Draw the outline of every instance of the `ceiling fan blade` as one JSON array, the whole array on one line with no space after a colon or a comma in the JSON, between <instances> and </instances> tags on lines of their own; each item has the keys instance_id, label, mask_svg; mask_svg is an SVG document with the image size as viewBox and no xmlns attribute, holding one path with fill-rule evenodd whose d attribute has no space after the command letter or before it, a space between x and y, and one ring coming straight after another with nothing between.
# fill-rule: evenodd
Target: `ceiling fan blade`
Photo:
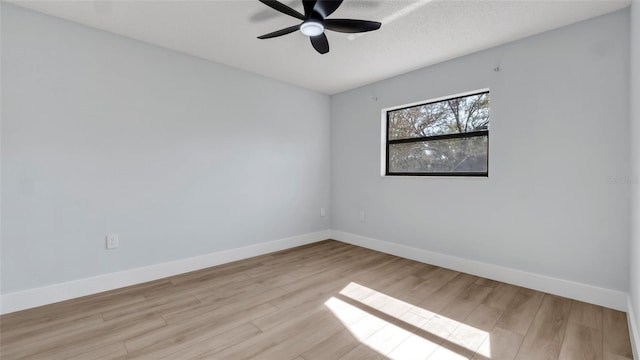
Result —
<instances>
[{"instance_id":1,"label":"ceiling fan blade","mask_svg":"<svg viewBox=\"0 0 640 360\"><path fill-rule=\"evenodd\" d=\"M317 36L310 37L311 42L313 46L320 54L324 54L328 52L329 52L329 45L328 40L325 34L323 33Z\"/></svg>"},{"instance_id":2,"label":"ceiling fan blade","mask_svg":"<svg viewBox=\"0 0 640 360\"><path fill-rule=\"evenodd\" d=\"M315 6L317 0L302 0L303 4L305 13L305 18L309 18L312 13Z\"/></svg>"},{"instance_id":3,"label":"ceiling fan blade","mask_svg":"<svg viewBox=\"0 0 640 360\"><path fill-rule=\"evenodd\" d=\"M296 25L294 26L288 27L280 30L263 35L258 37L258 39L265 39L272 38L288 34L296 31L300 29L300 25Z\"/></svg>"},{"instance_id":4,"label":"ceiling fan blade","mask_svg":"<svg viewBox=\"0 0 640 360\"><path fill-rule=\"evenodd\" d=\"M371 31L379 29L381 27L381 23L379 22L363 20L343 19L326 19L324 22L324 27L329 30L346 33L357 33Z\"/></svg>"},{"instance_id":5,"label":"ceiling fan blade","mask_svg":"<svg viewBox=\"0 0 640 360\"><path fill-rule=\"evenodd\" d=\"M317 0L315 5L314 10L321 15L323 19L327 17L337 10L337 9L341 4L344 0Z\"/></svg>"},{"instance_id":6,"label":"ceiling fan blade","mask_svg":"<svg viewBox=\"0 0 640 360\"><path fill-rule=\"evenodd\" d=\"M305 20L305 16L290 7L275 0L259 0L259 1L268 6L280 12L291 16L297 18L301 20Z\"/></svg>"}]
</instances>

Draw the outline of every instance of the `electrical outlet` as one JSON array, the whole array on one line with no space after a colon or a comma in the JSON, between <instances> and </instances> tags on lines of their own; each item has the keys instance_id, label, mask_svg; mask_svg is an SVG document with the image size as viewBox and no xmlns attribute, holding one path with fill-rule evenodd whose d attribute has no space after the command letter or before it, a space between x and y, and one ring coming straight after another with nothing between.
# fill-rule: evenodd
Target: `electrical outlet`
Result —
<instances>
[{"instance_id":1,"label":"electrical outlet","mask_svg":"<svg viewBox=\"0 0 640 360\"><path fill-rule=\"evenodd\" d=\"M106 236L106 248L109 249L115 249L119 247L119 239L117 234L110 234Z\"/></svg>"},{"instance_id":2,"label":"electrical outlet","mask_svg":"<svg viewBox=\"0 0 640 360\"><path fill-rule=\"evenodd\" d=\"M365 213L364 211L360 211L359 216L359 220L361 221L365 221Z\"/></svg>"},{"instance_id":3,"label":"electrical outlet","mask_svg":"<svg viewBox=\"0 0 640 360\"><path fill-rule=\"evenodd\" d=\"M320 208L320 215L321 217L325 217L326 215L326 213L325 208Z\"/></svg>"}]
</instances>

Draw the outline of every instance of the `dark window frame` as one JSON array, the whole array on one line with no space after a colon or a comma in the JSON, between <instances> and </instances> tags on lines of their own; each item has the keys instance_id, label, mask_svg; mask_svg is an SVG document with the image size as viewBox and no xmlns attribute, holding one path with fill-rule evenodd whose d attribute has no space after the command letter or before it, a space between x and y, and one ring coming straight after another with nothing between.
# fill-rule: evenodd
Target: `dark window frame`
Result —
<instances>
[{"instance_id":1,"label":"dark window frame","mask_svg":"<svg viewBox=\"0 0 640 360\"><path fill-rule=\"evenodd\" d=\"M439 177L443 176L464 177L488 177L489 167L489 130L474 131L463 133L456 133L421 137L389 140L390 120L389 113L395 111L433 104L445 101L459 99L477 95L490 94L490 90L481 90L483 91L472 92L461 95L457 95L450 97L443 97L436 100L431 100L424 103L419 103L403 107L386 109L386 126L385 141L386 145L385 176L434 176ZM406 143L435 141L448 139L461 138L470 138L480 136L486 136L487 142L487 162L486 171L482 172L389 172L390 150L390 145Z\"/></svg>"}]
</instances>

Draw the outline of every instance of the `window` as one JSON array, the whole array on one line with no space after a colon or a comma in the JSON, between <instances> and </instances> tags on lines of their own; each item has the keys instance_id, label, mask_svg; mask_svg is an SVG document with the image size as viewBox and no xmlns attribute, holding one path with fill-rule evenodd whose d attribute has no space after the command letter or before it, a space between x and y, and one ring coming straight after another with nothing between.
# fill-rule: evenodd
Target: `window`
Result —
<instances>
[{"instance_id":1,"label":"window","mask_svg":"<svg viewBox=\"0 0 640 360\"><path fill-rule=\"evenodd\" d=\"M453 97L386 111L386 175L453 176L488 176L489 110L489 90L462 96Z\"/></svg>"}]
</instances>

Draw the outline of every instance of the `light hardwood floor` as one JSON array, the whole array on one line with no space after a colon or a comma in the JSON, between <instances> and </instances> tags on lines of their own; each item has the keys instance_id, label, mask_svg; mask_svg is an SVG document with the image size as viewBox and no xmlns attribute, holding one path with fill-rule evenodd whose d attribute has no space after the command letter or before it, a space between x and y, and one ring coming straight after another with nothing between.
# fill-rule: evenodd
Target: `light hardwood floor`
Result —
<instances>
[{"instance_id":1,"label":"light hardwood floor","mask_svg":"<svg viewBox=\"0 0 640 360\"><path fill-rule=\"evenodd\" d=\"M329 240L135 286L0 316L0 359L273 359L277 360L346 359L583 359L632 359L626 316L621 312L413 261Z\"/></svg>"}]
</instances>

